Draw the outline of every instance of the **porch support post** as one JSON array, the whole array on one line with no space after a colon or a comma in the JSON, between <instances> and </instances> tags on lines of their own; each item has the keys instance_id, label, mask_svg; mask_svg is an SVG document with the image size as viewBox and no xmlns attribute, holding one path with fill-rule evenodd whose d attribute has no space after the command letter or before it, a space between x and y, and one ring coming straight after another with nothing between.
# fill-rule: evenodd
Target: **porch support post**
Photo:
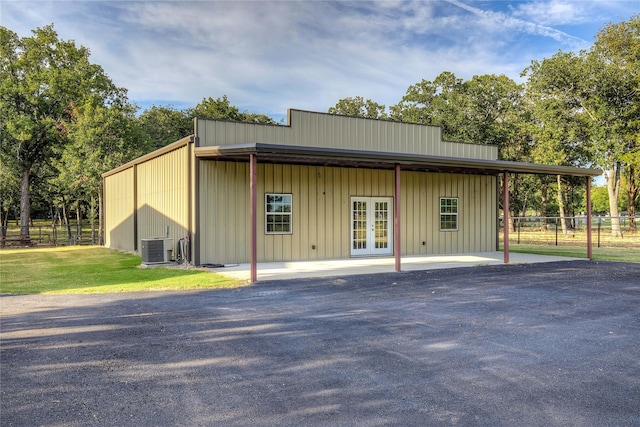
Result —
<instances>
[{"instance_id":1,"label":"porch support post","mask_svg":"<svg viewBox=\"0 0 640 427\"><path fill-rule=\"evenodd\" d=\"M510 225L509 212L509 172L504 170L503 179L503 208L504 216L503 231L504 229L503 236L504 243L503 245L504 261L505 265L509 263L509 229Z\"/></svg>"},{"instance_id":2,"label":"porch support post","mask_svg":"<svg viewBox=\"0 0 640 427\"><path fill-rule=\"evenodd\" d=\"M395 180L394 191L394 243L395 265L395 271L400 273L401 269L401 235L400 212L400 165L396 163L394 176Z\"/></svg>"},{"instance_id":3,"label":"porch support post","mask_svg":"<svg viewBox=\"0 0 640 427\"><path fill-rule=\"evenodd\" d=\"M254 284L257 280L257 161L256 154L250 154L250 282Z\"/></svg>"},{"instance_id":4,"label":"porch support post","mask_svg":"<svg viewBox=\"0 0 640 427\"><path fill-rule=\"evenodd\" d=\"M589 260L593 260L592 251L592 217L591 194L591 177L587 175L586 180L586 217L587 237L587 255Z\"/></svg>"}]
</instances>

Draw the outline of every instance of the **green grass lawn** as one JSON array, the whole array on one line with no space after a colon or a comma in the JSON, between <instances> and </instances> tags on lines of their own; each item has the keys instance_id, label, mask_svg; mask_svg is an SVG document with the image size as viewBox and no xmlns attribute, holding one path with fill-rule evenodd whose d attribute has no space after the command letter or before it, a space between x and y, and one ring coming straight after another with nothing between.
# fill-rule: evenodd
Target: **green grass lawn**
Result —
<instances>
[{"instance_id":1,"label":"green grass lawn","mask_svg":"<svg viewBox=\"0 0 640 427\"><path fill-rule=\"evenodd\" d=\"M141 259L138 255L120 252L102 247L84 247L72 246L68 247L21 249L5 249L0 251L0 293L17 294L52 293L98 293L131 292L155 290L173 290L227 288L241 286L246 283L204 270L159 267L149 268L140 268Z\"/></svg>"},{"instance_id":2,"label":"green grass lawn","mask_svg":"<svg viewBox=\"0 0 640 427\"><path fill-rule=\"evenodd\" d=\"M563 245L559 246L539 244L518 244L511 242L509 246L510 252L525 253L583 258L587 259L587 249L586 244L583 246L571 246ZM601 248L593 247L592 251L593 259L601 261L612 261L640 263L640 249L633 247L626 248L616 247ZM503 249L501 244L501 250Z\"/></svg>"},{"instance_id":3,"label":"green grass lawn","mask_svg":"<svg viewBox=\"0 0 640 427\"><path fill-rule=\"evenodd\" d=\"M0 249L0 293L10 294L59 293L103 293L132 292L156 290L175 290L229 288L243 286L246 282L233 279L201 269L193 268L189 269L160 267L150 268L140 268L141 259L138 255L120 252L102 247L71 246L67 247L19 249ZM586 258L586 246L563 246L532 244L516 244L512 242L509 251L516 252ZM636 248L594 248L592 257L596 260L640 263L640 250Z\"/></svg>"}]
</instances>

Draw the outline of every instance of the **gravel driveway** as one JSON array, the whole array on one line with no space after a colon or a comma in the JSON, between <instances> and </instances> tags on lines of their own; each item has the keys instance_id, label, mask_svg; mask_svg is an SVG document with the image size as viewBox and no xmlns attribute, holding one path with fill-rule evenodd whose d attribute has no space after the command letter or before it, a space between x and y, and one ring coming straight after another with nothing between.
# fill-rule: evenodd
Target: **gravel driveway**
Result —
<instances>
[{"instance_id":1,"label":"gravel driveway","mask_svg":"<svg viewBox=\"0 0 640 427\"><path fill-rule=\"evenodd\" d=\"M332 278L266 282L235 290L92 295L1 296L0 392L0 425L5 426L412 426L440 425L621 426L640 425L640 264L579 261L524 265L506 265Z\"/></svg>"}]
</instances>

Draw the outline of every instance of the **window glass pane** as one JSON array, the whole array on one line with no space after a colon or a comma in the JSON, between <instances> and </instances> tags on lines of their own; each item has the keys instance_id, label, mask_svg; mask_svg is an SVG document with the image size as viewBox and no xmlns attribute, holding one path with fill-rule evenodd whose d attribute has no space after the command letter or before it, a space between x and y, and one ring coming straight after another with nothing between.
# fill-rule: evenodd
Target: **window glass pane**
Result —
<instances>
[{"instance_id":1,"label":"window glass pane","mask_svg":"<svg viewBox=\"0 0 640 427\"><path fill-rule=\"evenodd\" d=\"M440 198L440 231L456 231L458 228L458 198Z\"/></svg>"},{"instance_id":2,"label":"window glass pane","mask_svg":"<svg viewBox=\"0 0 640 427\"><path fill-rule=\"evenodd\" d=\"M291 218L292 220L292 195L282 194L267 194L265 198L265 232L275 234L287 234L292 233Z\"/></svg>"}]
</instances>

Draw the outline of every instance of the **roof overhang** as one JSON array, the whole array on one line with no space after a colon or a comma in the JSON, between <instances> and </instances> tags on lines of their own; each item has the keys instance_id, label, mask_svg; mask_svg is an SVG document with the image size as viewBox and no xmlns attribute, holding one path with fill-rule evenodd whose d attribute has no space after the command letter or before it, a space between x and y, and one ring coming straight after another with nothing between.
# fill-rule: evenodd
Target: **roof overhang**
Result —
<instances>
[{"instance_id":1,"label":"roof overhang","mask_svg":"<svg viewBox=\"0 0 640 427\"><path fill-rule=\"evenodd\" d=\"M321 148L315 147L294 146L256 143L209 147L196 147L194 151L197 158L203 159L239 161L248 161L250 154L255 154L260 162L267 163L280 163L353 167L362 167L384 169L392 169L397 163L404 170L416 170L436 172L463 173L489 175L497 175L504 172L545 175L590 176L598 176L602 174L601 170L596 169L495 160L488 160L383 152Z\"/></svg>"}]
</instances>

